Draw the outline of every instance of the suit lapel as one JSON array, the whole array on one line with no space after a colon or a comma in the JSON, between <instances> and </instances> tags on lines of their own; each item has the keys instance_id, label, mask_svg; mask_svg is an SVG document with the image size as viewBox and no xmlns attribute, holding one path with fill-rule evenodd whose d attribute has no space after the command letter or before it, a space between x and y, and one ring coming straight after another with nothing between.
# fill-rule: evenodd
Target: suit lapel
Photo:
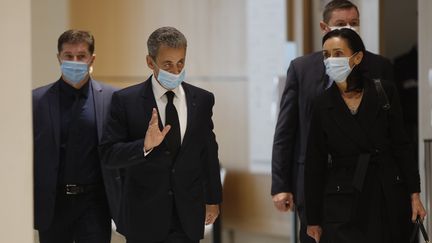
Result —
<instances>
[{"instance_id":1,"label":"suit lapel","mask_svg":"<svg viewBox=\"0 0 432 243\"><path fill-rule=\"evenodd\" d=\"M48 98L47 102L48 102L50 118L53 131L54 139L57 148L61 147L60 146L60 108L59 102L60 104L59 83L61 81L57 81L50 89Z\"/></svg>"},{"instance_id":2,"label":"suit lapel","mask_svg":"<svg viewBox=\"0 0 432 243\"><path fill-rule=\"evenodd\" d=\"M143 97L143 102L145 114L149 114L148 120L150 121L153 107L154 108L156 108L158 112L158 124L161 131L163 129L163 125L161 119L159 110L157 105L152 87L151 76L149 79L144 82L142 87L141 94L142 99Z\"/></svg>"},{"instance_id":3,"label":"suit lapel","mask_svg":"<svg viewBox=\"0 0 432 243\"><path fill-rule=\"evenodd\" d=\"M95 113L96 115L96 119L98 138L100 142L101 139L103 130L104 112L105 107L104 104L103 90L100 84L95 81L91 79L91 85L93 96Z\"/></svg>"},{"instance_id":4,"label":"suit lapel","mask_svg":"<svg viewBox=\"0 0 432 243\"><path fill-rule=\"evenodd\" d=\"M329 113L337 125L341 130L353 143L358 145L362 150L368 150L371 145L366 134L364 130L349 111L339 92L337 85L333 84L329 91L330 98L329 107Z\"/></svg>"},{"instance_id":5,"label":"suit lapel","mask_svg":"<svg viewBox=\"0 0 432 243\"><path fill-rule=\"evenodd\" d=\"M188 144L190 142L192 130L194 125L196 113L196 105L197 107L196 100L196 96L190 88L187 83L183 83L183 85L182 86L185 92L186 97L187 111L187 124L185 133L182 144L180 150L180 155L184 149Z\"/></svg>"}]
</instances>

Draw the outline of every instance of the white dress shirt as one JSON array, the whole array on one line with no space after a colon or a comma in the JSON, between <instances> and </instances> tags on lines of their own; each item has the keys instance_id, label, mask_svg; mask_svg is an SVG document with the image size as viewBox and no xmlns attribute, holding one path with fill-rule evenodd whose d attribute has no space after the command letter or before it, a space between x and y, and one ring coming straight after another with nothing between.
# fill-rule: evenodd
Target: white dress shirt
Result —
<instances>
[{"instance_id":1,"label":"white dress shirt","mask_svg":"<svg viewBox=\"0 0 432 243\"><path fill-rule=\"evenodd\" d=\"M178 115L180 127L181 143L183 140L187 125L187 111L186 96L183 88L180 84L180 86L172 90L175 95L173 101L173 103L176 108ZM168 100L165 94L168 90L167 90L162 86L158 82L153 75L151 80L152 82L152 87L156 102L159 114L163 125L165 126L165 111Z\"/></svg>"},{"instance_id":2,"label":"white dress shirt","mask_svg":"<svg viewBox=\"0 0 432 243\"><path fill-rule=\"evenodd\" d=\"M186 96L183 88L180 84L180 86L172 90L175 95L173 99L173 103L176 108L178 115L180 128L181 142L182 143L186 129L187 125L187 111ZM161 86L159 82L155 78L153 74L151 81L152 83L152 88L156 102L159 116L161 119L163 126L165 126L165 116L166 118L165 112L166 106L168 102L167 96L165 94L168 90ZM147 156L153 149L153 148L147 151L143 148L144 156Z\"/></svg>"}]
</instances>

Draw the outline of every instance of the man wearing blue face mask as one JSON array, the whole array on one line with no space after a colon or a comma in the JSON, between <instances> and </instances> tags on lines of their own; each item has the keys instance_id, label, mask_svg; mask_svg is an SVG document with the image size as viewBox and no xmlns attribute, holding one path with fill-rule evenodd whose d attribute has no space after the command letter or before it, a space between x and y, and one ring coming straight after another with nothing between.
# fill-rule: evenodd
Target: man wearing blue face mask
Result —
<instances>
[{"instance_id":1,"label":"man wearing blue face mask","mask_svg":"<svg viewBox=\"0 0 432 243\"><path fill-rule=\"evenodd\" d=\"M109 109L113 89L94 80L90 76L89 71L95 60L94 47L94 38L88 31L68 30L61 35L58 40L58 52L57 56L62 74L58 81L33 90L34 167L34 197L35 227L39 232L40 243L109 243L111 238L111 215L116 221L120 184L117 171L102 169L97 149L101 138L106 115Z\"/></svg>"},{"instance_id":2,"label":"man wearing blue face mask","mask_svg":"<svg viewBox=\"0 0 432 243\"><path fill-rule=\"evenodd\" d=\"M125 235L128 243L198 243L203 237L204 225L213 223L219 215L219 208L222 198L218 156L218 148L213 130L212 109L214 102L214 94L184 82L187 41L183 34L173 27L163 27L154 31L147 40L148 53L146 61L153 74L147 81L114 93L110 115L100 148L104 165L111 169L123 169L125 173L124 195L122 203L122 220L125 226Z\"/></svg>"},{"instance_id":3,"label":"man wearing blue face mask","mask_svg":"<svg viewBox=\"0 0 432 243\"><path fill-rule=\"evenodd\" d=\"M300 219L300 243L314 243L313 239L306 234L306 213L304 198L304 166L309 129L312 111L312 101L335 81L340 81L342 77L347 76L350 71L345 64L347 60L328 61L328 67L332 66L327 76L322 51L320 51L294 59L288 68L286 81L280 104L280 110L274 137L272 156L272 182L271 193L274 206L283 213L294 209L294 203ZM357 6L347 0L333 0L326 5L323 12L323 20L319 23L323 34L335 29L342 28L349 28L359 32L360 16ZM393 74L390 61L380 56L366 51L362 61L371 67L366 75L370 78L393 80Z\"/></svg>"}]
</instances>

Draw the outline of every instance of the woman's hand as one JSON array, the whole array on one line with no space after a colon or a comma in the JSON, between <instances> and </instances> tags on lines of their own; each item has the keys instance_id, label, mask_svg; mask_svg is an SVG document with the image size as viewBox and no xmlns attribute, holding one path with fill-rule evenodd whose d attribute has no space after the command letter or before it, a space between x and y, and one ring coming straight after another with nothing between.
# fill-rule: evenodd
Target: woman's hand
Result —
<instances>
[{"instance_id":1,"label":"woman's hand","mask_svg":"<svg viewBox=\"0 0 432 243\"><path fill-rule=\"evenodd\" d=\"M412 193L411 196L412 215L412 220L414 223L418 215L422 221L424 219L426 215L426 211L421 201L420 197L420 193Z\"/></svg>"},{"instance_id":2,"label":"woman's hand","mask_svg":"<svg viewBox=\"0 0 432 243\"><path fill-rule=\"evenodd\" d=\"M322 230L321 226L317 225L308 225L307 228L307 234L311 237L318 243L320 240L322 234Z\"/></svg>"}]
</instances>

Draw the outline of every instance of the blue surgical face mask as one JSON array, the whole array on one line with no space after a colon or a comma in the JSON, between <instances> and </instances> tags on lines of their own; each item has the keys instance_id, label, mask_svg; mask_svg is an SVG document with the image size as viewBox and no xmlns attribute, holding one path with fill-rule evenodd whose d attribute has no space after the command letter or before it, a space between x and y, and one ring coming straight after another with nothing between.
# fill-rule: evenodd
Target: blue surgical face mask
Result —
<instances>
[{"instance_id":1,"label":"blue surgical face mask","mask_svg":"<svg viewBox=\"0 0 432 243\"><path fill-rule=\"evenodd\" d=\"M176 75L166 71L159 68L159 71L157 79L162 86L166 89L168 90L172 90L179 86L184 80L185 78L185 69L184 67L180 73Z\"/></svg>"},{"instance_id":2,"label":"blue surgical face mask","mask_svg":"<svg viewBox=\"0 0 432 243\"><path fill-rule=\"evenodd\" d=\"M324 62L326 69L326 74L333 80L337 83L341 83L345 81L350 73L351 73L352 69L349 64L350 59L354 54L350 57L330 57L324 60Z\"/></svg>"},{"instance_id":3,"label":"blue surgical face mask","mask_svg":"<svg viewBox=\"0 0 432 243\"><path fill-rule=\"evenodd\" d=\"M83 80L89 72L89 68L88 64L83 62L67 61L62 61L61 68L62 73L65 79L75 85L76 84Z\"/></svg>"}]
</instances>

